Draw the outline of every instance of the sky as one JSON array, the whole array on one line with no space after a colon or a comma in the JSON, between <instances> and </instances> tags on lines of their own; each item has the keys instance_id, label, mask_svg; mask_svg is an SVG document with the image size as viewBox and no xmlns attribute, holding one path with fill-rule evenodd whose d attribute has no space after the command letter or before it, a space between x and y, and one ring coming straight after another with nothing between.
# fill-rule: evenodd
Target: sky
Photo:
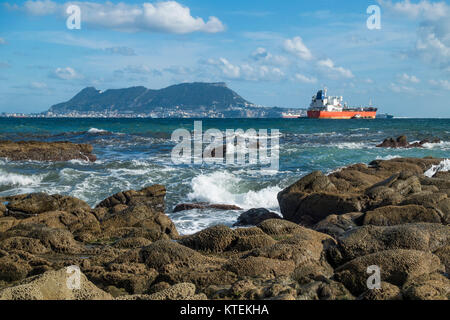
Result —
<instances>
[{"instance_id":1,"label":"sky","mask_svg":"<svg viewBox=\"0 0 450 320\"><path fill-rule=\"evenodd\" d=\"M216 1L211 0L147 1L43 1L0 1L0 112L41 112L53 105L68 100L85 87L92 86L100 90L140 86L157 89L184 82L224 82L244 98L258 105L307 108L316 91L326 86L330 95L344 96L344 101L353 106L373 104L382 111L401 117L450 117L450 2L425 0L353 0L347 1L311 0L238 0ZM366 11L371 4L380 7L380 29L368 28L367 21L373 12ZM67 25L75 22L65 10L75 4L80 10L80 29L69 29Z\"/></svg>"}]
</instances>

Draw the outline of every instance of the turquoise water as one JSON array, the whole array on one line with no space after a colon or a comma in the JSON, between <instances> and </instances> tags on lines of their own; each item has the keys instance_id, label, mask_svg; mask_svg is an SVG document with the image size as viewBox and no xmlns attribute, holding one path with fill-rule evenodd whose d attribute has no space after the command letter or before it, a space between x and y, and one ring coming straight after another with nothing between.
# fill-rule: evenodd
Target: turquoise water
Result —
<instances>
[{"instance_id":1,"label":"turquoise water","mask_svg":"<svg viewBox=\"0 0 450 320\"><path fill-rule=\"evenodd\" d=\"M173 131L182 127L192 132L194 125L194 119L18 119L0 118L0 139L18 140L65 141L92 144L99 161L95 163L73 161L65 163L19 162L0 160L0 195L6 195L42 191L76 196L94 205L106 197L122 190L137 189L156 183L165 185L167 189L167 211L182 233L191 233L216 223L232 224L240 212L193 211L170 214L175 204L191 201L204 201L215 203L235 204L243 208L264 207L278 211L276 196L278 192L304 175L314 170L329 172L355 162L368 163L375 159L390 159L394 157L450 157L450 119L388 119L339 121L333 120L287 119L202 119L203 132L210 128L225 129L280 129L280 170L276 172L261 171L258 165L174 165L171 160L171 152L175 144L170 138ZM437 144L428 144L425 148L403 149L381 149L374 146L387 137L403 135L407 135L410 142L438 136L444 142Z\"/></svg>"}]
</instances>

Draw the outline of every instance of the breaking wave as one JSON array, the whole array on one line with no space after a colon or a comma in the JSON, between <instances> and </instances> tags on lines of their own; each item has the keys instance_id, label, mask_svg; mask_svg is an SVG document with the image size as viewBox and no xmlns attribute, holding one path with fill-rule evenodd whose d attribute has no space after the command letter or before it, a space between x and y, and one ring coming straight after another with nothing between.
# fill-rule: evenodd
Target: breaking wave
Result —
<instances>
[{"instance_id":1,"label":"breaking wave","mask_svg":"<svg viewBox=\"0 0 450 320\"><path fill-rule=\"evenodd\" d=\"M433 165L429 170L424 173L424 175L428 177L432 177L438 172L446 172L450 171L450 159L446 159L441 162L441 163L437 165Z\"/></svg>"}]
</instances>

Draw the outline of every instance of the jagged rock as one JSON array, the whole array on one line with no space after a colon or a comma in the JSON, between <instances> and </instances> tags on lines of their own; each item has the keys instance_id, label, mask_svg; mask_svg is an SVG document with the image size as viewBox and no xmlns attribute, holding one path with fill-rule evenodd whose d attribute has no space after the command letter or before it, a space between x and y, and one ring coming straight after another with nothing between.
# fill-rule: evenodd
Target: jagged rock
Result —
<instances>
[{"instance_id":1,"label":"jagged rock","mask_svg":"<svg viewBox=\"0 0 450 320\"><path fill-rule=\"evenodd\" d=\"M24 279L31 272L32 268L27 262L27 261L23 259L17 254L10 254L0 258L0 279L7 282L11 282Z\"/></svg>"},{"instance_id":2,"label":"jagged rock","mask_svg":"<svg viewBox=\"0 0 450 320\"><path fill-rule=\"evenodd\" d=\"M433 223L441 223L441 218L438 212L434 209L430 208L426 208L420 205L407 205L405 206L387 206L378 208L365 214L364 221L365 225L389 226L409 223L426 222Z\"/></svg>"},{"instance_id":3,"label":"jagged rock","mask_svg":"<svg viewBox=\"0 0 450 320\"><path fill-rule=\"evenodd\" d=\"M0 157L15 161L31 160L40 161L67 161L76 159L85 161L96 162L96 156L92 153L93 149L92 145L86 144L76 144L69 142L50 142L28 141L21 141L17 142L9 141L0 141Z\"/></svg>"},{"instance_id":4,"label":"jagged rock","mask_svg":"<svg viewBox=\"0 0 450 320\"><path fill-rule=\"evenodd\" d=\"M44 274L25 279L13 287L7 288L0 291L0 300L108 300L113 299L111 295L103 291L90 282L83 273L80 273L80 284L79 288L73 288L67 284L70 279L71 274L65 268L58 271L49 271Z\"/></svg>"},{"instance_id":5,"label":"jagged rock","mask_svg":"<svg viewBox=\"0 0 450 320\"><path fill-rule=\"evenodd\" d=\"M375 265L379 267L381 271L381 278L385 281L398 286L402 286L406 281L419 276L445 270L438 257L428 252L413 250L396 249L383 251L363 256L350 261L339 267L335 271L335 279L343 284L355 295L359 295L367 290L367 284L366 282L368 277L367 270L369 266Z\"/></svg>"},{"instance_id":6,"label":"jagged rock","mask_svg":"<svg viewBox=\"0 0 450 320\"><path fill-rule=\"evenodd\" d=\"M85 202L79 199L69 196L53 195L49 195L45 193L32 193L22 198L8 202L7 207L9 211L8 213L10 216L14 216L18 218L24 218L52 211L65 211L69 212L79 210L90 210L90 206Z\"/></svg>"},{"instance_id":7,"label":"jagged rock","mask_svg":"<svg viewBox=\"0 0 450 320\"><path fill-rule=\"evenodd\" d=\"M260 209L251 209L241 214L238 218L238 220L233 226L237 227L238 226L253 226L257 225L265 220L272 219L280 219L279 215L275 213L263 208L258 208Z\"/></svg>"},{"instance_id":8,"label":"jagged rock","mask_svg":"<svg viewBox=\"0 0 450 320\"><path fill-rule=\"evenodd\" d=\"M42 244L40 240L32 238L23 237L17 236L19 237L11 237L0 241L0 249L10 252L14 250L19 250L27 252L34 254L40 254L50 251Z\"/></svg>"},{"instance_id":9,"label":"jagged rock","mask_svg":"<svg viewBox=\"0 0 450 320\"><path fill-rule=\"evenodd\" d=\"M139 248L145 247L151 244L153 242L143 237L129 237L131 238L127 238L121 239L114 244L115 247L124 249Z\"/></svg>"},{"instance_id":10,"label":"jagged rock","mask_svg":"<svg viewBox=\"0 0 450 320\"><path fill-rule=\"evenodd\" d=\"M328 253L334 265L338 266L353 259L370 254L387 250L400 249L407 249L418 250L428 252L433 252L445 246L450 244L450 227L439 224L418 223L384 227L367 225L348 232L338 238L338 245L329 248Z\"/></svg>"},{"instance_id":11,"label":"jagged rock","mask_svg":"<svg viewBox=\"0 0 450 320\"><path fill-rule=\"evenodd\" d=\"M191 203L189 204L179 204L173 209L173 213L177 213L178 212L191 210L198 209L202 210L209 209L222 210L226 211L230 210L239 211L244 209L234 205L219 204L197 203Z\"/></svg>"}]
</instances>

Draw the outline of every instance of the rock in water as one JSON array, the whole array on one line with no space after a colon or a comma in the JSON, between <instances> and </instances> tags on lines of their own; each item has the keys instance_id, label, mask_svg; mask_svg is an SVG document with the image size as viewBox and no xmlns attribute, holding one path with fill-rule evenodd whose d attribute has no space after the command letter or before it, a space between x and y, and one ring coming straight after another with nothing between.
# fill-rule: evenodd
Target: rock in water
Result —
<instances>
[{"instance_id":1,"label":"rock in water","mask_svg":"<svg viewBox=\"0 0 450 320\"><path fill-rule=\"evenodd\" d=\"M69 142L50 142L28 141L21 141L17 142L9 141L0 141L0 157L15 161L33 160L36 161L59 161L80 160L94 162L96 161L96 156L92 153L93 149L92 145L86 144L76 144Z\"/></svg>"},{"instance_id":2,"label":"rock in water","mask_svg":"<svg viewBox=\"0 0 450 320\"><path fill-rule=\"evenodd\" d=\"M251 209L241 214L238 218L238 221L232 226L255 226L264 221L270 219L280 219L279 215L264 208L261 208L257 209Z\"/></svg>"}]
</instances>

